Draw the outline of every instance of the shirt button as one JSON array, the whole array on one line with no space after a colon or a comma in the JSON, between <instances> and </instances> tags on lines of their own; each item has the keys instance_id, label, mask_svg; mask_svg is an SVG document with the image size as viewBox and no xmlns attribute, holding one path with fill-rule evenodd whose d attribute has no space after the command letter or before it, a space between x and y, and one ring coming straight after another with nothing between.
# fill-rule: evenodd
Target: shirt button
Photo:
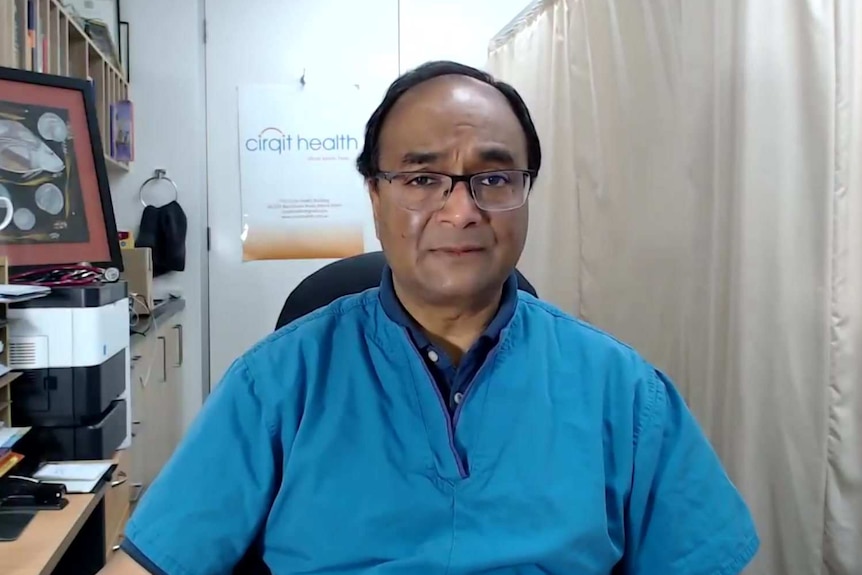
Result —
<instances>
[{"instance_id":1,"label":"shirt button","mask_svg":"<svg viewBox=\"0 0 862 575\"><path fill-rule=\"evenodd\" d=\"M439 357L438 353L432 349L427 353L428 357L431 361L435 363L438 361Z\"/></svg>"},{"instance_id":2,"label":"shirt button","mask_svg":"<svg viewBox=\"0 0 862 575\"><path fill-rule=\"evenodd\" d=\"M463 400L464 395L460 392L458 392L454 394L454 398L453 398L456 405L459 405Z\"/></svg>"}]
</instances>

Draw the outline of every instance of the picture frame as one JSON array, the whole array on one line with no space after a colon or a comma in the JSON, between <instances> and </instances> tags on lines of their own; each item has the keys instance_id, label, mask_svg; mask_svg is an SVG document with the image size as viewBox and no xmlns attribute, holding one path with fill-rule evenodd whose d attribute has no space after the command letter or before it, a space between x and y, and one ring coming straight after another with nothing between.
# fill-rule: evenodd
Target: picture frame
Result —
<instances>
[{"instance_id":1,"label":"picture frame","mask_svg":"<svg viewBox=\"0 0 862 575\"><path fill-rule=\"evenodd\" d=\"M8 197L14 206L12 222L0 232L0 255L6 256L14 274L32 269L86 263L99 267L112 267L122 270L122 259L95 103L93 84L84 80L0 67L0 196Z\"/></svg>"},{"instance_id":2,"label":"picture frame","mask_svg":"<svg viewBox=\"0 0 862 575\"><path fill-rule=\"evenodd\" d=\"M123 18L122 11L122 2L116 0L117 21L119 32L119 42L120 58L126 81L131 83L130 66L130 25L128 21Z\"/></svg>"},{"instance_id":3,"label":"picture frame","mask_svg":"<svg viewBox=\"0 0 862 575\"><path fill-rule=\"evenodd\" d=\"M121 21L119 25L120 35L120 57L126 81L130 83L131 82L130 69L130 27L128 22Z\"/></svg>"}]
</instances>

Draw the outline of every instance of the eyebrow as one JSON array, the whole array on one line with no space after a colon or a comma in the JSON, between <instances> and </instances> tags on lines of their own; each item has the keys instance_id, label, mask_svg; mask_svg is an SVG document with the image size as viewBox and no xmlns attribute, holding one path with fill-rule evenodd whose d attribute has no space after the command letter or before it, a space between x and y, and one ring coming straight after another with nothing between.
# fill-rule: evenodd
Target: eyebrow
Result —
<instances>
[{"instance_id":1,"label":"eyebrow","mask_svg":"<svg viewBox=\"0 0 862 575\"><path fill-rule=\"evenodd\" d=\"M512 165L516 163L513 155L507 148L498 146L493 147L489 147L481 150L479 156L483 162L504 164L507 165Z\"/></svg>"},{"instance_id":2,"label":"eyebrow","mask_svg":"<svg viewBox=\"0 0 862 575\"><path fill-rule=\"evenodd\" d=\"M435 163L441 156L441 154L436 152L407 152L402 157L401 161L402 165L425 165Z\"/></svg>"},{"instance_id":3,"label":"eyebrow","mask_svg":"<svg viewBox=\"0 0 862 575\"><path fill-rule=\"evenodd\" d=\"M513 165L515 161L513 154L504 147L495 146L482 149L479 153L479 157L482 162L503 164L508 165ZM433 164L441 158L443 154L436 152L407 152L402 157L401 161L402 165L424 165Z\"/></svg>"}]
</instances>

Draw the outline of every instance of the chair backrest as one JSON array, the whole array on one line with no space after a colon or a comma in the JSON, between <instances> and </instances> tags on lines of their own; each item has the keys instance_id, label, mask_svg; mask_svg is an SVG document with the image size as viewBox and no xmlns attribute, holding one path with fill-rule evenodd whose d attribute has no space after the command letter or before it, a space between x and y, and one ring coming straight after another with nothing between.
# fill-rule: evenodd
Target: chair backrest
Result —
<instances>
[{"instance_id":1,"label":"chair backrest","mask_svg":"<svg viewBox=\"0 0 862 575\"><path fill-rule=\"evenodd\" d=\"M276 324L276 330L296 319L327 305L340 297L361 292L370 288L379 286L385 264L385 258L382 252L378 251L342 259L327 265L305 278L287 297ZM536 297L536 290L523 275L516 270L519 288Z\"/></svg>"}]
</instances>

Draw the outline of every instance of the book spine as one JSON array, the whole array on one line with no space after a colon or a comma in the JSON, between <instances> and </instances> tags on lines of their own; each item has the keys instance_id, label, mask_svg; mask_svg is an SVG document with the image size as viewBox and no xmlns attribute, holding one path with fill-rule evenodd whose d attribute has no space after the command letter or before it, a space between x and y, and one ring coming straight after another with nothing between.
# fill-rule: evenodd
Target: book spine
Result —
<instances>
[{"instance_id":1,"label":"book spine","mask_svg":"<svg viewBox=\"0 0 862 575\"><path fill-rule=\"evenodd\" d=\"M27 56L26 54L27 63L26 70L34 70L37 61L36 56L36 7L35 0L27 0Z\"/></svg>"}]
</instances>

